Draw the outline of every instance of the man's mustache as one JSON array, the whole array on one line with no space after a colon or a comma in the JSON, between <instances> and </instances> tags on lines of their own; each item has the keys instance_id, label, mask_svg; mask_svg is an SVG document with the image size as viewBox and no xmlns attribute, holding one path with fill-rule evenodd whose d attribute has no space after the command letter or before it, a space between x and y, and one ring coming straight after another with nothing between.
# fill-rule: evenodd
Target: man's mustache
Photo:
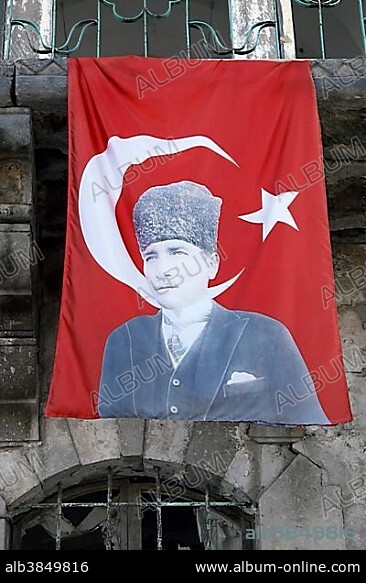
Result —
<instances>
[{"instance_id":1,"label":"man's mustache","mask_svg":"<svg viewBox=\"0 0 366 583\"><path fill-rule=\"evenodd\" d=\"M171 289L175 289L179 287L178 285L164 285L160 286L157 287L153 285L154 289L154 290L158 292Z\"/></svg>"},{"instance_id":2,"label":"man's mustache","mask_svg":"<svg viewBox=\"0 0 366 583\"><path fill-rule=\"evenodd\" d=\"M151 283L153 289L155 293L159 295L159 294L162 295L170 290L179 288L180 284L174 283L176 284L170 283L168 279L166 279L160 283L155 283L157 284Z\"/></svg>"}]
</instances>

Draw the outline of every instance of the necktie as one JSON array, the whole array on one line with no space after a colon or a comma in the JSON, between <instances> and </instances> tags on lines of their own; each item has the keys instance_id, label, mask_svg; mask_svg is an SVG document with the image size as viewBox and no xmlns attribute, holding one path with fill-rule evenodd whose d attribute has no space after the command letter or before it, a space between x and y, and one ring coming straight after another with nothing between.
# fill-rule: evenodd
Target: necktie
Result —
<instances>
[{"instance_id":1,"label":"necktie","mask_svg":"<svg viewBox=\"0 0 366 583\"><path fill-rule=\"evenodd\" d=\"M180 339L178 334L174 333L168 338L167 343L168 348L172 355L175 361L178 362L181 360L184 355L186 351Z\"/></svg>"},{"instance_id":2,"label":"necktie","mask_svg":"<svg viewBox=\"0 0 366 583\"><path fill-rule=\"evenodd\" d=\"M204 324L210 319L210 311L206 310L204 313L198 314L193 314L183 320L185 321L174 321L165 314L164 319L165 324L171 327L170 335L167 341L167 346L175 362L179 363L193 342L184 343L182 340L182 336L187 339L187 329L196 324Z\"/></svg>"}]
</instances>

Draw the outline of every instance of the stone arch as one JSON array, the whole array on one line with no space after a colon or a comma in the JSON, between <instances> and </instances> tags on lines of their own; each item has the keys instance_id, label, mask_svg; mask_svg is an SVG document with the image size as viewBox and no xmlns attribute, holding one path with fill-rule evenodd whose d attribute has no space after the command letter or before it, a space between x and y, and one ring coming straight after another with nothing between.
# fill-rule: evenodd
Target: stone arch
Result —
<instances>
[{"instance_id":1,"label":"stone arch","mask_svg":"<svg viewBox=\"0 0 366 583\"><path fill-rule=\"evenodd\" d=\"M0 493L5 503L7 513L15 522L29 510L28 505L42 503L57 492L59 484L68 491L76 486L103 482L107 487L107 469L111 468L114 480L126 478L146 479L155 477L158 469L164 495L173 496L183 493L189 497L190 492L204 493L208 484L210 493L222 500L246 503L245 512L253 515L252 497L246 491L255 476L256 454L249 448L256 444L247 438L244 424L218 424L132 420L97 420L45 419L43 429L43 442L27 447L9 449L0 455Z\"/></svg>"},{"instance_id":2,"label":"stone arch","mask_svg":"<svg viewBox=\"0 0 366 583\"><path fill-rule=\"evenodd\" d=\"M107 420L45 419L42 433L43 441L34 445L9 449L0 453L0 493L10 513L15 515L23 502L39 502L54 492L60 482L66 488L86 481L105 478L108 467L112 467L114 475L120 477L137 476L152 477L158 467L162 481L175 480L191 489L204 490L208 483L212 492L218 495L232 498L237 501L251 503L255 498L257 470L255 450L257 445L246 437L246 424L223 423L219 424L149 421L135 419L123 420Z\"/></svg>"}]
</instances>

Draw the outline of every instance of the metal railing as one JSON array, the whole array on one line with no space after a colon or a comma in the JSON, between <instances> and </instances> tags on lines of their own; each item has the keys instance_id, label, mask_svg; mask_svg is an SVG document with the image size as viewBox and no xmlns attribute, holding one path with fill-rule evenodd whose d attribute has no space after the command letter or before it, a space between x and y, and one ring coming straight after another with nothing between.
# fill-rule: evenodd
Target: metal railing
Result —
<instances>
[{"instance_id":1,"label":"metal railing","mask_svg":"<svg viewBox=\"0 0 366 583\"><path fill-rule=\"evenodd\" d=\"M317 10L318 14L319 30L321 53L321 58L325 59L327 55L325 38L324 15L325 10L339 6L346 1L344 0L292 0L297 4L305 8L309 8ZM366 25L365 0L357 0L358 4L359 18L360 25L363 44L363 51L366 55Z\"/></svg>"},{"instance_id":2,"label":"metal railing","mask_svg":"<svg viewBox=\"0 0 366 583\"><path fill-rule=\"evenodd\" d=\"M147 494L144 494L143 486L147 487L149 483L140 483L142 493L130 500L122 501L113 495L118 489L118 479L113 480L113 470L109 468L107 474L107 488L103 490L106 500L83 501L83 495L65 499L61 483L53 500L39 503L23 503L19 506L18 510L27 512L16 519L23 533L27 528L27 521L31 513L31 522L33 526L38 524L34 514L35 511L47 512L51 511L55 517L53 538L55 550L62 550L62 522L64 518L63 510L77 509L92 510L98 508L105 509L105 518L102 524L104 546L106 550L113 550L113 532L114 518L113 513L129 509L136 509L136 519L141 523L145 510L154 511L156 517L155 540L155 550L164 550L163 535L164 523L162 513L165 508L188 508L202 511L204 517L202 534L206 550L213 549L213 541L212 524L214 519L211 515L213 510L221 512L229 511L234 512L237 517L245 518L246 524L252 526L254 510L252 503L213 499L207 485L203 494L196 493L193 500L178 498L169 494L165 495L164 483L160 478L159 468L155 468L155 483L151 484ZM101 493L98 489L94 491Z\"/></svg>"},{"instance_id":3,"label":"metal railing","mask_svg":"<svg viewBox=\"0 0 366 583\"><path fill-rule=\"evenodd\" d=\"M273 0L273 19L248 23L239 47L234 45L232 32L233 20L231 7L233 0L229 0L227 6L228 27L230 39L227 44L220 33L209 21L191 19L190 0L167 0L166 9L160 12L151 11L149 0L141 0L142 8L134 14L128 16L120 13L116 6L117 3L109 0L90 0L88 7L92 6L96 17L82 19L72 24L66 33L64 42L59 41L57 29L60 6L64 9L64 5L56 0L50 0L42 6L49 6L50 29L46 34L41 29L40 24L26 18L14 16L15 0L8 0L5 31L4 50L5 60L11 57L12 37L15 28L21 29L26 36L30 50L37 55L62 56L72 56L78 53L90 29L95 29L95 57L104 56L102 50L102 40L105 14L103 10L109 10L109 16L122 26L140 23L142 27L142 39L141 55L150 56L149 24L153 21L171 18L179 4L184 7L185 52L182 56L187 58L194 57L202 58L202 54L196 55L191 39L193 30L199 31L206 50L206 57L218 57L252 54L261 42L264 29L274 29L273 43L278 58L283 58L283 41L282 20L282 0ZM324 27L324 12L343 4L347 0L292 0L292 3L307 9L316 10L318 15L318 28L322 58L326 58L327 54ZM354 0L358 2L359 22L354 26L360 26L364 46L363 50L366 54L365 11L365 0ZM171 55L175 52L173 46Z\"/></svg>"},{"instance_id":4,"label":"metal railing","mask_svg":"<svg viewBox=\"0 0 366 583\"><path fill-rule=\"evenodd\" d=\"M49 43L45 40L41 30L39 24L25 18L14 18L14 0L8 0L8 4L4 53L5 58L9 59L10 55L12 34L14 27L20 27L24 32L28 40L29 46L35 54L55 56L72 56L79 50L88 29L94 28L96 36L96 57L102 56L101 46L103 27L102 6L109 8L114 19L122 25L129 25L141 22L143 30L142 39L143 44L142 53L144 57L149 56L149 43L148 24L153 19L167 19L172 16L175 5L184 5L185 13L185 26L186 58L197 55L192 55L191 44L191 32L194 28L199 31L210 55L220 56L237 54L245 55L254 51L258 45L261 31L267 28L279 29L276 6L276 1L274 0L276 18L272 20L261 21L249 25L240 46L234 47L231 42L230 46L223 41L219 31L206 21L190 19L190 0L169 0L167 9L160 13L152 11L149 7L149 0L142 0L143 5L142 9L132 16L125 16L117 10L116 3L108 0L95 0L96 18L83 19L73 24L64 43L57 44L57 28L58 0L52 0L51 9L51 29ZM231 41L231 26L232 21L229 1L228 6L228 15ZM280 48L278 44L278 56L280 56Z\"/></svg>"}]
</instances>

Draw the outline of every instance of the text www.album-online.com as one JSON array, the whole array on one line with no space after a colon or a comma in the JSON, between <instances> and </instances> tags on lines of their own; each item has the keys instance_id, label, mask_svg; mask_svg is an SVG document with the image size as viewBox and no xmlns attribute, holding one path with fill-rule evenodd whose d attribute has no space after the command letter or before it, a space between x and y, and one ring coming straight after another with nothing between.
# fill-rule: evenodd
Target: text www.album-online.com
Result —
<instances>
[{"instance_id":1,"label":"text www.album-online.com","mask_svg":"<svg viewBox=\"0 0 366 583\"><path fill-rule=\"evenodd\" d=\"M306 561L302 561L298 563L286 563L282 565L278 565L274 563L258 563L254 564L249 561L243 561L240 563L231 564L225 563L195 563L196 573L249 573L253 572L258 573L274 573L278 572L283 573L361 573L360 563L332 563L328 564L320 563L311 563Z\"/></svg>"}]
</instances>

